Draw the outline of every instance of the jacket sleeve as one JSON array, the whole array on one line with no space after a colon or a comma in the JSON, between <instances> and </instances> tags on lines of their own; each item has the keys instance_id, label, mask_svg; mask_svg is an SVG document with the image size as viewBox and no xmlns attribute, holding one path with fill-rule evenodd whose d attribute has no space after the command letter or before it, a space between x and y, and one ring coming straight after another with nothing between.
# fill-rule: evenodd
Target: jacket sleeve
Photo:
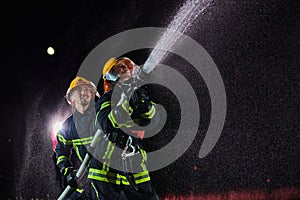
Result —
<instances>
[{"instance_id":1,"label":"jacket sleeve","mask_svg":"<svg viewBox=\"0 0 300 200\"><path fill-rule=\"evenodd\" d=\"M72 148L73 148L72 142L73 141L68 138L68 131L70 131L71 130L67 130L67 124L64 123L62 129L58 131L57 135L56 136L58 141L55 149L56 157L56 164L60 170L60 171L62 174L66 173L65 169L72 167L72 163L70 161L70 157Z\"/></svg>"},{"instance_id":2,"label":"jacket sleeve","mask_svg":"<svg viewBox=\"0 0 300 200\"><path fill-rule=\"evenodd\" d=\"M140 88L136 90L132 96L132 97L129 102L129 104L132 108L132 112L131 117L135 123L139 125L140 126L145 126L149 124L155 115L156 111L156 107L154 102L150 100L150 98L148 95L146 90Z\"/></svg>"},{"instance_id":3,"label":"jacket sleeve","mask_svg":"<svg viewBox=\"0 0 300 200\"><path fill-rule=\"evenodd\" d=\"M104 132L109 133L114 132L114 130L119 128L122 126L129 126L133 124L133 122L131 118L130 117L131 109L127 101L123 102L124 103L117 107L113 105L112 106L111 98L112 92L108 92L101 97L101 101L99 101L98 111L96 112L97 120L100 125L100 126Z\"/></svg>"},{"instance_id":4,"label":"jacket sleeve","mask_svg":"<svg viewBox=\"0 0 300 200\"><path fill-rule=\"evenodd\" d=\"M99 111L97 114L97 119L100 124L103 131L108 132L113 132L114 129L117 129L123 126L127 128L131 128L136 124L140 126L144 126L148 125L155 114L155 103L149 100L147 93L143 90L138 90L129 101L125 100L121 105L117 106L113 106L111 100L111 93L106 94L103 98ZM132 98L136 98L133 102Z\"/></svg>"}]
</instances>

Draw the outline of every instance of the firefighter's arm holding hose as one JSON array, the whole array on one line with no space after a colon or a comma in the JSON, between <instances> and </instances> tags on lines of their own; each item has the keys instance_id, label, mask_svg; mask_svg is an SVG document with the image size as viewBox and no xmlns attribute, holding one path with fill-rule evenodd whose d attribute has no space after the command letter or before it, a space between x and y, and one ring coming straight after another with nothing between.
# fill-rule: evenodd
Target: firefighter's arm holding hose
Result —
<instances>
[{"instance_id":1,"label":"firefighter's arm holding hose","mask_svg":"<svg viewBox=\"0 0 300 200\"><path fill-rule=\"evenodd\" d=\"M134 126L135 124L139 126L144 126L148 125L155 114L155 103L150 100L146 90L141 88L137 88L130 96L122 91L117 91L121 89L116 85L114 91L119 98L119 102L113 107L108 115L109 120L114 128L120 128L122 125L128 128Z\"/></svg>"},{"instance_id":2,"label":"firefighter's arm holding hose","mask_svg":"<svg viewBox=\"0 0 300 200\"><path fill-rule=\"evenodd\" d=\"M131 60L125 57L118 58L112 58L107 61L103 69L104 88L105 92L110 94L111 103L111 108L108 114L109 120L114 128L119 128L122 126L131 127L135 123L140 126L145 126L149 124L151 119L155 113L155 107L154 103L150 101L147 92L143 89L139 87L136 88L136 81L142 81L141 76L143 78L140 67Z\"/></svg>"}]
</instances>

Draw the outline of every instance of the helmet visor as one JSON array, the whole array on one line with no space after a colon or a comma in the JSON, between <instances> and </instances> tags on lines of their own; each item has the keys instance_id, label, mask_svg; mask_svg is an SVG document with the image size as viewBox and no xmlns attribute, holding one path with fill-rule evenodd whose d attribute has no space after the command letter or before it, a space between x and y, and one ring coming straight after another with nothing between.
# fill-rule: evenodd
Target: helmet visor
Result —
<instances>
[{"instance_id":1,"label":"helmet visor","mask_svg":"<svg viewBox=\"0 0 300 200\"><path fill-rule=\"evenodd\" d=\"M116 81L118 79L118 75L113 71L115 70L110 70L110 71L106 73L105 78L107 80L112 81Z\"/></svg>"}]
</instances>

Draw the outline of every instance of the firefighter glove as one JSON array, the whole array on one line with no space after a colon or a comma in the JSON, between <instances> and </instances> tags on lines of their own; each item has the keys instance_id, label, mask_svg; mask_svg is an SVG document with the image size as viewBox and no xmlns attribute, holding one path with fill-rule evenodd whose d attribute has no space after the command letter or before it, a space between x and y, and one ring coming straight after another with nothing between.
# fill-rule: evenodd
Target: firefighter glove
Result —
<instances>
[{"instance_id":1,"label":"firefighter glove","mask_svg":"<svg viewBox=\"0 0 300 200\"><path fill-rule=\"evenodd\" d=\"M140 110L138 109L147 110L151 108L149 106L151 105L149 100L149 96L148 96L146 91L144 89L138 88L133 93L130 99L129 104L133 109L134 110Z\"/></svg>"},{"instance_id":2,"label":"firefighter glove","mask_svg":"<svg viewBox=\"0 0 300 200\"><path fill-rule=\"evenodd\" d=\"M67 184L73 188L78 188L78 185L76 180L76 176L77 170L73 170L73 171L69 173L66 177L66 180Z\"/></svg>"}]
</instances>

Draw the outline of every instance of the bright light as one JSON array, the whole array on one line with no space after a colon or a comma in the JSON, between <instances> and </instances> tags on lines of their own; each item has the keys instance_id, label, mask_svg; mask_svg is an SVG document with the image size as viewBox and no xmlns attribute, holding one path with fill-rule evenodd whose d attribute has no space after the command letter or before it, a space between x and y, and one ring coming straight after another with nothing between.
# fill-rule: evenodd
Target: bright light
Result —
<instances>
[{"instance_id":1,"label":"bright light","mask_svg":"<svg viewBox=\"0 0 300 200\"><path fill-rule=\"evenodd\" d=\"M196 165L194 165L193 170L196 171L198 170L198 166Z\"/></svg>"},{"instance_id":2,"label":"bright light","mask_svg":"<svg viewBox=\"0 0 300 200\"><path fill-rule=\"evenodd\" d=\"M54 48L50 47L48 47L47 52L49 55L53 55L55 53Z\"/></svg>"},{"instance_id":3,"label":"bright light","mask_svg":"<svg viewBox=\"0 0 300 200\"><path fill-rule=\"evenodd\" d=\"M56 134L62 127L62 123L57 121L57 123L56 121L54 125L53 126L53 131L55 135L56 135Z\"/></svg>"}]
</instances>

